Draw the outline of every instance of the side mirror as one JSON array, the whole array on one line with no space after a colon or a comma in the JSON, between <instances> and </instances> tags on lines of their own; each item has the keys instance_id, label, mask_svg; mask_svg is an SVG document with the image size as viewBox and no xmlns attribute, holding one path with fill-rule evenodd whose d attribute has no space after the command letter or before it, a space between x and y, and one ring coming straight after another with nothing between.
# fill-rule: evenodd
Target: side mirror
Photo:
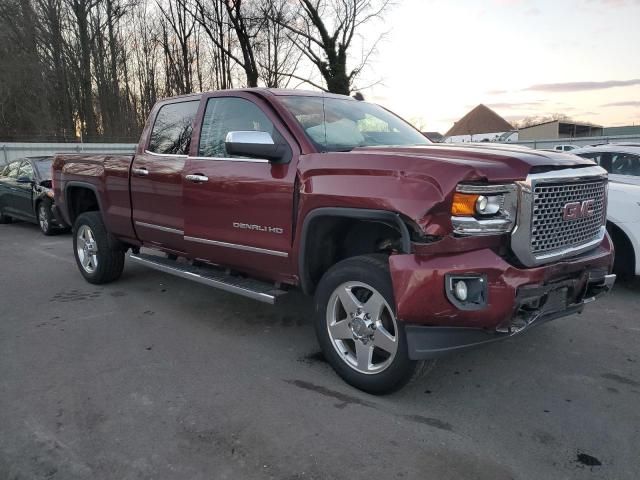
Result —
<instances>
[{"instance_id":1,"label":"side mirror","mask_svg":"<svg viewBox=\"0 0 640 480\"><path fill-rule=\"evenodd\" d=\"M26 176L22 176L17 178L17 183L24 184L32 184L33 182L34 181L30 178Z\"/></svg>"},{"instance_id":2,"label":"side mirror","mask_svg":"<svg viewBox=\"0 0 640 480\"><path fill-rule=\"evenodd\" d=\"M253 158L260 158L275 162L282 159L286 149L286 145L275 143L272 137L268 132L260 131L229 131L224 142L228 154Z\"/></svg>"}]
</instances>

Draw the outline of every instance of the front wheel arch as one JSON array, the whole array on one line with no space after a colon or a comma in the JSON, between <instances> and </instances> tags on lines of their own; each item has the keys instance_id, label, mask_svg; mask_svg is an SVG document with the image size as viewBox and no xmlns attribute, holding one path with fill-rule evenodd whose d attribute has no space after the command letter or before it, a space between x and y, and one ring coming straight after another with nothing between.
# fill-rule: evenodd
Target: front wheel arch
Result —
<instances>
[{"instance_id":1,"label":"front wheel arch","mask_svg":"<svg viewBox=\"0 0 640 480\"><path fill-rule=\"evenodd\" d=\"M309 260L313 252L314 227L321 221L350 221L372 223L385 226L396 231L399 239L399 252L404 253L411 253L411 234L408 225L399 213L382 210L334 207L322 207L313 210L307 214L303 222L300 237L298 256L298 267L301 290L307 294L313 294L323 273L327 271L335 262L328 265L318 274L313 272ZM379 252L371 251L363 251L358 254L373 254Z\"/></svg>"}]
</instances>

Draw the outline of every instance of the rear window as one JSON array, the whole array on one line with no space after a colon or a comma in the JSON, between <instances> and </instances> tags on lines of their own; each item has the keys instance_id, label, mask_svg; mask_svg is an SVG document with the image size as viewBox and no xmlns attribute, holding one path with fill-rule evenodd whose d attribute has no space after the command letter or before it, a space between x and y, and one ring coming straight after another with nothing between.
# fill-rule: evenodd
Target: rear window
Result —
<instances>
[{"instance_id":1,"label":"rear window","mask_svg":"<svg viewBox=\"0 0 640 480\"><path fill-rule=\"evenodd\" d=\"M148 150L153 153L187 155L189 150L194 119L199 105L199 100L194 101L175 103L164 105L158 112L151 134Z\"/></svg>"}]
</instances>

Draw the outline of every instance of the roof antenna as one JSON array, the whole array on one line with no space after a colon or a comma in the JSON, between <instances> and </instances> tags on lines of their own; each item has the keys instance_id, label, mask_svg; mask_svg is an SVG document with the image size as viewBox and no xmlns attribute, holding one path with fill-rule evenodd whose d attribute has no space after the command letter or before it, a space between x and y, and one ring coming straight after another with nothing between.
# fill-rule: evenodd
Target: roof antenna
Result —
<instances>
[{"instance_id":1,"label":"roof antenna","mask_svg":"<svg viewBox=\"0 0 640 480\"><path fill-rule=\"evenodd\" d=\"M364 101L365 99L362 93L358 91L358 92L355 93L352 98L359 101Z\"/></svg>"}]
</instances>

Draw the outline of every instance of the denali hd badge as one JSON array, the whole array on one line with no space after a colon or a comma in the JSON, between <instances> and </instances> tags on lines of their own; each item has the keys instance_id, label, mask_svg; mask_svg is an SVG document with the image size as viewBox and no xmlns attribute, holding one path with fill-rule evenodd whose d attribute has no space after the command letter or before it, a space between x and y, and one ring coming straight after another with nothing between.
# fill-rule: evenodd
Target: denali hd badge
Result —
<instances>
[{"instance_id":1,"label":"denali hd badge","mask_svg":"<svg viewBox=\"0 0 640 480\"><path fill-rule=\"evenodd\" d=\"M571 202L566 204L563 208L563 220L567 221L576 220L580 218L591 217L594 213L594 205L595 201L592 199L581 202Z\"/></svg>"},{"instance_id":2,"label":"denali hd badge","mask_svg":"<svg viewBox=\"0 0 640 480\"><path fill-rule=\"evenodd\" d=\"M233 222L233 227L236 228L250 230L265 232L279 234L283 234L283 229L279 227L266 226L236 222Z\"/></svg>"}]
</instances>

